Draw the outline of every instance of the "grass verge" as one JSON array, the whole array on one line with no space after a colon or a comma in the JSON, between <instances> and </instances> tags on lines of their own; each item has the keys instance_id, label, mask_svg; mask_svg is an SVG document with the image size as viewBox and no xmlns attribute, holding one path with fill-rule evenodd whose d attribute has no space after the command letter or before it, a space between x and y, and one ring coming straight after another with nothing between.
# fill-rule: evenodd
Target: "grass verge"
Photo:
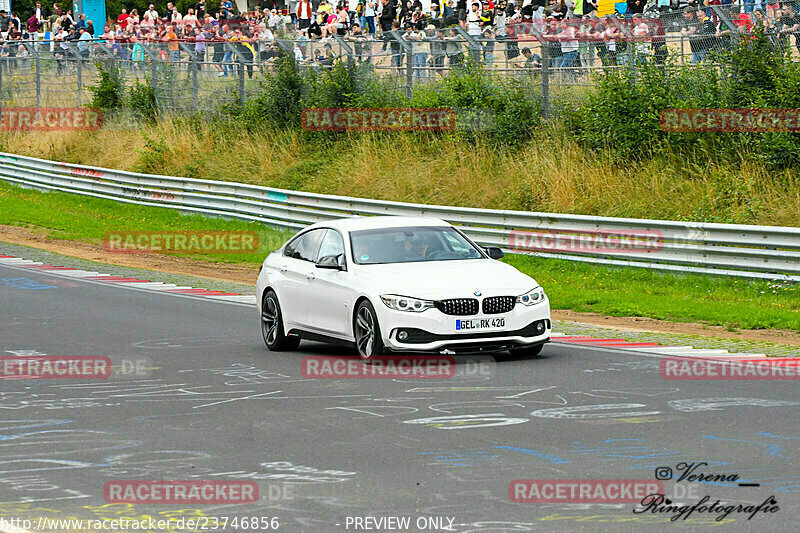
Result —
<instances>
[{"instance_id":1,"label":"grass verge","mask_svg":"<svg viewBox=\"0 0 800 533\"><path fill-rule=\"evenodd\" d=\"M694 322L736 329L780 329L800 331L800 286L761 281L753 281L695 275L678 275L647 270L605 267L560 260L510 254L504 260L537 280L548 293L553 309L567 309L582 312L594 312L612 316L638 316L681 322ZM184 255L199 261L259 265L267 253L281 245L292 233L257 223L181 214L169 209L132 205L56 192L46 193L21 188L0 181L0 224L47 230L49 237L99 245L106 233L125 231L254 231L259 234L260 246L257 253Z\"/></svg>"}]
</instances>

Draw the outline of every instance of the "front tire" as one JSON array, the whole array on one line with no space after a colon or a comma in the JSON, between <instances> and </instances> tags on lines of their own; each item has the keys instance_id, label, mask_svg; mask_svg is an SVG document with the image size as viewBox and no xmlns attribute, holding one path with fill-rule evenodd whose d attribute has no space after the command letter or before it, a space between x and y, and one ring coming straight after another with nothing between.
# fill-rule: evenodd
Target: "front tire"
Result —
<instances>
[{"instance_id":1,"label":"front tire","mask_svg":"<svg viewBox=\"0 0 800 533\"><path fill-rule=\"evenodd\" d=\"M271 351L277 351L292 350L298 347L300 340L298 337L290 337L285 335L281 310L276 293L272 289L265 293L262 303L261 328L262 332L262 336L267 347Z\"/></svg>"},{"instance_id":2,"label":"front tire","mask_svg":"<svg viewBox=\"0 0 800 533\"><path fill-rule=\"evenodd\" d=\"M354 322L354 331L358 352L363 361L370 361L375 357L383 354L384 346L376 313L373 306L368 300L364 300L358 306L356 310Z\"/></svg>"}]
</instances>

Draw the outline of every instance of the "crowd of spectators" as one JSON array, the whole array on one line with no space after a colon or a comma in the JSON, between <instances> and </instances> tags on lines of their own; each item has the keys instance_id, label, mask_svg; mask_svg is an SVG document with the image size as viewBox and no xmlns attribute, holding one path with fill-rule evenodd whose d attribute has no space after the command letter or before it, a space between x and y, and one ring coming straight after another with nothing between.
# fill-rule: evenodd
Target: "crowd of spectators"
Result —
<instances>
[{"instance_id":1,"label":"crowd of spectators","mask_svg":"<svg viewBox=\"0 0 800 533\"><path fill-rule=\"evenodd\" d=\"M758 27L769 33L776 49L789 50L792 37L800 51L800 17L793 1L745 0L632 0L617 4L617 21L597 17L597 0L432 0L428 10L417 0L289 0L285 9L279 9L272 0L262 0L252 12L238 13L231 0L223 0L218 11L211 13L202 0L183 14L170 2L161 13L151 3L146 9L123 11L100 25L55 3L47 10L39 3L27 17L0 10L0 58L19 67L30 60L25 41L63 61L76 55L89 58L95 43L103 43L119 58L135 67L154 53L163 61L177 62L191 50L201 62L213 63L220 77L233 76L234 58L245 61L251 77L254 63L268 62L279 55L278 38L294 41L292 52L298 60L329 64L336 60L333 43L336 35L349 40L358 58L371 61L383 53L390 56L389 65L400 67L407 53L418 76L428 67L439 68L459 63L470 54L487 63L495 62L497 52L516 67L533 68L541 66L544 51L551 67L593 66L597 59L604 65L643 60L663 61L667 54L667 32L688 42L692 63L703 62L711 51L730 45L735 33L752 33ZM716 4L725 8L734 27L730 26L710 7ZM413 46L410 54L393 35L399 36ZM322 46L308 47L312 41L322 41ZM463 46L467 37L472 39L472 46Z\"/></svg>"}]
</instances>

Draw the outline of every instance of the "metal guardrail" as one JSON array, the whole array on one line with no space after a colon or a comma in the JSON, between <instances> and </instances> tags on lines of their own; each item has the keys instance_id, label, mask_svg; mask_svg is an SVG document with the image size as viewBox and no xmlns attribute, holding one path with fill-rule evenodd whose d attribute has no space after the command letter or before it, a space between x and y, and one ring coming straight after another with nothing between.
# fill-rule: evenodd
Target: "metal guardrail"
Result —
<instances>
[{"instance_id":1,"label":"metal guardrail","mask_svg":"<svg viewBox=\"0 0 800 533\"><path fill-rule=\"evenodd\" d=\"M296 229L316 222L349 216L392 215L427 216L443 219L459 227L479 244L486 246L498 246L506 251L603 264L770 279L800 281L800 228L635 219L426 205L336 196L271 188L239 183L143 174L50 161L0 152L0 179L33 188L62 191L130 203L171 208L189 212L257 221L278 227ZM544 238L553 234L590 237L609 232L623 234L649 232L658 235L658 247L645 250L582 250L578 253L554 253L527 249L518 246L517 236Z\"/></svg>"}]
</instances>

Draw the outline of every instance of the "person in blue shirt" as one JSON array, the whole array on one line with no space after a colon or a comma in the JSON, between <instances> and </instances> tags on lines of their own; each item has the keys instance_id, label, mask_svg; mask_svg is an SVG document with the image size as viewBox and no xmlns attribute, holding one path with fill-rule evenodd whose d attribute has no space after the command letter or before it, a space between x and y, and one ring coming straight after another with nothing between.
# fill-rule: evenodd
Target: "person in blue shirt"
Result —
<instances>
[{"instance_id":1,"label":"person in blue shirt","mask_svg":"<svg viewBox=\"0 0 800 533\"><path fill-rule=\"evenodd\" d=\"M89 45L92 38L86 30L86 29L82 27L78 29L80 35L78 39L77 46L78 49L82 58L85 59L89 59Z\"/></svg>"},{"instance_id":2,"label":"person in blue shirt","mask_svg":"<svg viewBox=\"0 0 800 533\"><path fill-rule=\"evenodd\" d=\"M231 0L224 0L221 4L221 9L223 17L225 20L232 18L234 14L233 12L233 8Z\"/></svg>"}]
</instances>

